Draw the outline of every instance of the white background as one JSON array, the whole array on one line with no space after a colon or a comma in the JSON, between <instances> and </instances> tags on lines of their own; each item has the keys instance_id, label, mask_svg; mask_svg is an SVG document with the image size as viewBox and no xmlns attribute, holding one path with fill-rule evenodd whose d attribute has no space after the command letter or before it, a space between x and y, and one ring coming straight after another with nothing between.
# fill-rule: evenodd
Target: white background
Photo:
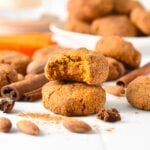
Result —
<instances>
[{"instance_id":1,"label":"white background","mask_svg":"<svg viewBox=\"0 0 150 150\"><path fill-rule=\"evenodd\" d=\"M125 98L119 98L111 95L107 95L107 100L106 107L114 107L118 109L121 113L122 121L117 123L106 123L102 121L96 119L95 116L83 117L79 117L79 118L88 122L94 128L92 132L88 134L79 134L71 133L64 129L60 123L59 125L53 124L44 125L39 125L41 130L41 135L36 137L27 135L21 133L16 130L16 122L22 118L16 116L17 113L24 112L49 112L42 106L41 101L35 103L26 103L20 102L16 103L13 113L9 115L0 112L0 116L5 116L11 119L13 123L13 128L11 132L6 134L0 133L0 150L8 150L12 149L19 150L58 150L62 149L67 150L150 150L150 146L149 142L150 136L150 115L148 111L141 111L134 108L130 106L127 102ZM63 17L66 15L63 8L65 5L63 0L53 0L49 1L49 2L45 0L45 9L46 9L52 12L58 12L56 13ZM149 56L143 58L143 63L149 61ZM107 129L111 129L109 128L113 128L113 132L108 132ZM149 0L142 0L148 5ZM50 5L50 8L47 6ZM94 127L97 126L97 128Z\"/></svg>"}]
</instances>

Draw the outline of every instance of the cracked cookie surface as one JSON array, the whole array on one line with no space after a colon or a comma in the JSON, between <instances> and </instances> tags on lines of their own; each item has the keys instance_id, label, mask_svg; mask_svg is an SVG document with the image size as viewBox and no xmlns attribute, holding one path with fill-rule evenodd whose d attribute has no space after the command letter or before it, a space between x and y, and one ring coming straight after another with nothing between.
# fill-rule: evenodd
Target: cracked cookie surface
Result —
<instances>
[{"instance_id":1,"label":"cracked cookie surface","mask_svg":"<svg viewBox=\"0 0 150 150\"><path fill-rule=\"evenodd\" d=\"M96 45L96 51L97 51L103 54L104 56L111 57L121 62L126 66L129 68L138 68L140 64L141 60L141 56L140 52L137 51L132 44L132 43L126 41L122 38L118 36L108 36L110 37L105 37L98 41Z\"/></svg>"},{"instance_id":2,"label":"cracked cookie surface","mask_svg":"<svg viewBox=\"0 0 150 150\"><path fill-rule=\"evenodd\" d=\"M28 56L22 53L14 51L10 50L12 51L7 50L4 50L0 51L0 63L8 64L15 69L18 73L23 74L27 73L26 72L26 68L29 63L31 60Z\"/></svg>"},{"instance_id":3,"label":"cracked cookie surface","mask_svg":"<svg viewBox=\"0 0 150 150\"><path fill-rule=\"evenodd\" d=\"M94 86L96 85L89 85L82 83L67 82L51 81L42 88L42 100L44 107L48 109L57 114L59 114L69 116L81 116L88 115L96 113L104 106L106 99L105 91L102 89L100 85Z\"/></svg>"},{"instance_id":4,"label":"cracked cookie surface","mask_svg":"<svg viewBox=\"0 0 150 150\"><path fill-rule=\"evenodd\" d=\"M110 15L112 16L107 16L95 19L92 23L91 28L91 32L94 34L106 36L118 35L119 36L136 36L138 35L138 31L137 29L131 22L128 18L127 16L123 15Z\"/></svg>"},{"instance_id":5,"label":"cracked cookie surface","mask_svg":"<svg viewBox=\"0 0 150 150\"><path fill-rule=\"evenodd\" d=\"M12 69L14 68L7 64L0 64L0 89L4 86L11 83L16 82L18 80L17 75L17 73L15 69Z\"/></svg>"},{"instance_id":6,"label":"cracked cookie surface","mask_svg":"<svg viewBox=\"0 0 150 150\"><path fill-rule=\"evenodd\" d=\"M141 77L137 77L136 79L129 83L129 85L128 85L126 93L128 102L133 106L140 109L146 110L150 110L150 77L140 76Z\"/></svg>"},{"instance_id":7,"label":"cracked cookie surface","mask_svg":"<svg viewBox=\"0 0 150 150\"><path fill-rule=\"evenodd\" d=\"M99 53L90 51L84 48L79 48L81 49L73 50L69 50L69 51L62 54L56 55L48 60L47 64L45 68L45 73L46 77L50 80L54 80L73 81L84 82L88 84L99 84L103 82L107 79L109 68L108 63L105 57Z\"/></svg>"}]
</instances>

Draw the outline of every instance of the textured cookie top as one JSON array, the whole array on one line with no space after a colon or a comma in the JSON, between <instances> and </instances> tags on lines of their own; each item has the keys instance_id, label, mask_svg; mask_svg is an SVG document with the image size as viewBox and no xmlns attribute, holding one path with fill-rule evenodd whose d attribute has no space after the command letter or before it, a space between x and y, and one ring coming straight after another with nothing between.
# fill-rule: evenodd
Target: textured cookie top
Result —
<instances>
[{"instance_id":1,"label":"textured cookie top","mask_svg":"<svg viewBox=\"0 0 150 150\"><path fill-rule=\"evenodd\" d=\"M131 18L130 16L132 22L139 28L139 30L143 32L144 34L149 35L150 35L150 11L149 11L142 9L136 8L138 9L133 10L131 14Z\"/></svg>"},{"instance_id":2,"label":"textured cookie top","mask_svg":"<svg viewBox=\"0 0 150 150\"><path fill-rule=\"evenodd\" d=\"M109 36L113 35L124 36L136 36L138 35L138 31L136 27L132 24L128 17L124 15L110 15L112 16L108 16L97 19L94 20L91 27L92 33L100 35ZM109 24L109 28L108 26Z\"/></svg>"},{"instance_id":3,"label":"textured cookie top","mask_svg":"<svg viewBox=\"0 0 150 150\"><path fill-rule=\"evenodd\" d=\"M42 48L38 50L33 54L32 58L35 60L43 59L46 60L51 56L56 55L54 54L61 53L67 51L67 49L63 47L57 46L49 46Z\"/></svg>"},{"instance_id":4,"label":"textured cookie top","mask_svg":"<svg viewBox=\"0 0 150 150\"><path fill-rule=\"evenodd\" d=\"M108 63L106 59L103 55L96 52L93 52L88 50L84 48L79 48L81 49L71 50L62 54L54 55L56 56L52 57L49 59L45 68L45 72L46 76L49 80L59 80L74 81L85 82L89 84L98 84L106 80L108 75L108 69L109 71Z\"/></svg>"},{"instance_id":5,"label":"textured cookie top","mask_svg":"<svg viewBox=\"0 0 150 150\"><path fill-rule=\"evenodd\" d=\"M9 65L7 64L0 64L0 89L4 86L13 82L16 82L17 80L17 73L15 69Z\"/></svg>"},{"instance_id":6,"label":"textured cookie top","mask_svg":"<svg viewBox=\"0 0 150 150\"><path fill-rule=\"evenodd\" d=\"M98 51L102 53L103 55L114 58L120 61L126 65L127 65L132 68L137 68L139 66L141 59L141 55L134 47L131 43L126 41L122 38L118 36L108 36L110 37L105 37L99 41L97 43L96 47L96 51Z\"/></svg>"},{"instance_id":7,"label":"textured cookie top","mask_svg":"<svg viewBox=\"0 0 150 150\"><path fill-rule=\"evenodd\" d=\"M86 21L91 21L96 18L102 16L106 15L111 13L113 9L113 6L114 0L69 0L68 4L67 8L68 6L68 11L70 16L75 17L78 19Z\"/></svg>"},{"instance_id":8,"label":"textured cookie top","mask_svg":"<svg viewBox=\"0 0 150 150\"><path fill-rule=\"evenodd\" d=\"M146 110L150 110L150 77L142 76L138 77L136 79L129 83L129 84L127 88L126 95L127 93L127 99L129 103L133 106L137 108Z\"/></svg>"},{"instance_id":9,"label":"textured cookie top","mask_svg":"<svg viewBox=\"0 0 150 150\"><path fill-rule=\"evenodd\" d=\"M26 68L28 64L31 60L30 57L29 57L26 55L22 53L11 50L4 50L0 51L0 63L3 63L11 65L18 73L25 74L26 70Z\"/></svg>"},{"instance_id":10,"label":"textured cookie top","mask_svg":"<svg viewBox=\"0 0 150 150\"><path fill-rule=\"evenodd\" d=\"M88 85L83 83L71 82L66 82L52 81L42 87L42 100L44 107L51 110L51 111L56 113L58 114L70 116L78 116L87 115L91 114L96 113L104 106L106 99L105 91L102 89L100 85Z\"/></svg>"},{"instance_id":11,"label":"textured cookie top","mask_svg":"<svg viewBox=\"0 0 150 150\"><path fill-rule=\"evenodd\" d=\"M1 51L0 52L0 62L7 61L5 62L14 61L14 62L17 61L30 61L30 58L26 55L22 53L11 50L3 50Z\"/></svg>"}]
</instances>

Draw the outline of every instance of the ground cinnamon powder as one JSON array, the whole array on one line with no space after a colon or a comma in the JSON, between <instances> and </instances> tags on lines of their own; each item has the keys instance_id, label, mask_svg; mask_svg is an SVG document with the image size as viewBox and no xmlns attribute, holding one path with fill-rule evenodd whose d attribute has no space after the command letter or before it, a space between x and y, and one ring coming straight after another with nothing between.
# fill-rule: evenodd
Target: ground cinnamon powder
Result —
<instances>
[{"instance_id":1,"label":"ground cinnamon powder","mask_svg":"<svg viewBox=\"0 0 150 150\"><path fill-rule=\"evenodd\" d=\"M19 113L18 116L27 118L40 120L43 121L51 122L55 123L59 123L63 121L64 121L64 119L68 118L66 117L65 117L53 115L46 113L32 113L29 112L25 113Z\"/></svg>"}]
</instances>

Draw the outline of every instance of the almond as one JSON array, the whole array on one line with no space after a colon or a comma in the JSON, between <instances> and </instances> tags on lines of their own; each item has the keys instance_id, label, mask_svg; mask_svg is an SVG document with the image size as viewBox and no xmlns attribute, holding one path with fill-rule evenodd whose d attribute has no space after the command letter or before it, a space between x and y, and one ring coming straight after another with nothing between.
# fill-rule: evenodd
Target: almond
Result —
<instances>
[{"instance_id":1,"label":"almond","mask_svg":"<svg viewBox=\"0 0 150 150\"><path fill-rule=\"evenodd\" d=\"M24 76L23 75L18 73L17 75L18 81L20 81L24 80Z\"/></svg>"},{"instance_id":2,"label":"almond","mask_svg":"<svg viewBox=\"0 0 150 150\"><path fill-rule=\"evenodd\" d=\"M44 72L44 67L46 63L46 61L44 60L35 60L31 62L27 67L27 74L38 74Z\"/></svg>"},{"instance_id":3,"label":"almond","mask_svg":"<svg viewBox=\"0 0 150 150\"><path fill-rule=\"evenodd\" d=\"M26 120L22 120L18 122L17 125L18 129L22 132L26 134L33 135L38 135L40 131L39 127L37 125L30 121Z\"/></svg>"},{"instance_id":4,"label":"almond","mask_svg":"<svg viewBox=\"0 0 150 150\"><path fill-rule=\"evenodd\" d=\"M12 124L10 120L6 118L2 117L0 119L0 132L9 132L12 126Z\"/></svg>"},{"instance_id":5,"label":"almond","mask_svg":"<svg viewBox=\"0 0 150 150\"><path fill-rule=\"evenodd\" d=\"M108 92L110 94L117 96L123 96L125 94L125 90L124 87L120 86L108 86L106 87L105 88L106 92Z\"/></svg>"},{"instance_id":6,"label":"almond","mask_svg":"<svg viewBox=\"0 0 150 150\"><path fill-rule=\"evenodd\" d=\"M80 120L67 119L63 122L63 126L67 129L72 132L79 133L84 133L88 132L92 130L91 126L86 123L85 122Z\"/></svg>"}]
</instances>

